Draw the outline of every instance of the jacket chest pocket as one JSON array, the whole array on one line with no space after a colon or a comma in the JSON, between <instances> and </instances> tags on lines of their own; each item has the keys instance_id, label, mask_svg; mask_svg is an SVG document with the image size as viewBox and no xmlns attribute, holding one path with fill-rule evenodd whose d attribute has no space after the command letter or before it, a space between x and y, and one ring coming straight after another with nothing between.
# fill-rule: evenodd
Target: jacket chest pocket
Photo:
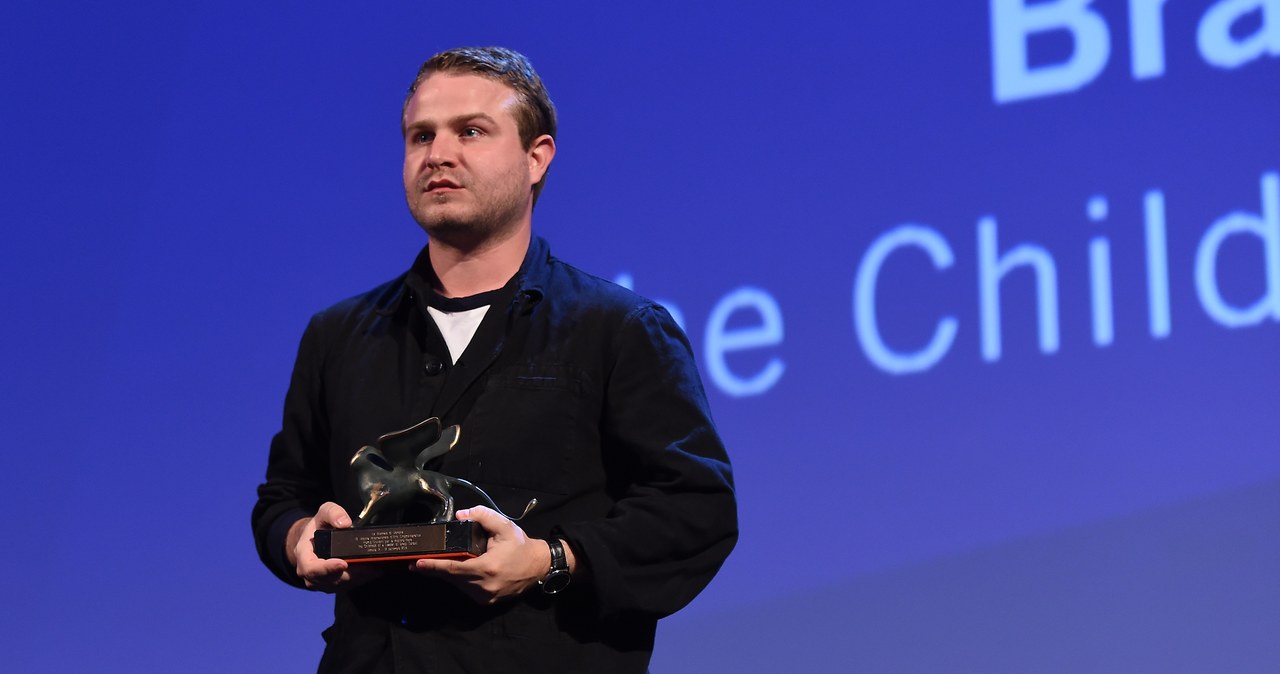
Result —
<instances>
[{"instance_id":1,"label":"jacket chest pocket","mask_svg":"<svg viewBox=\"0 0 1280 674\"><path fill-rule=\"evenodd\" d=\"M556 365L521 365L503 368L488 377L484 390L462 424L462 437L474 459L479 462L477 473L486 482L536 492L567 494L575 490L575 485L599 470L599 406L593 403L584 377L575 367Z\"/></svg>"}]
</instances>

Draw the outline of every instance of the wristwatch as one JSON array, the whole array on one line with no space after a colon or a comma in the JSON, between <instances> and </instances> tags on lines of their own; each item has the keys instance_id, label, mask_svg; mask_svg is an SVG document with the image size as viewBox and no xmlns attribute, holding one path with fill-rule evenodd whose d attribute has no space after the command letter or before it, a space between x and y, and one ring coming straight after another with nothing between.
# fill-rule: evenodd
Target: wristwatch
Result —
<instances>
[{"instance_id":1,"label":"wristwatch","mask_svg":"<svg viewBox=\"0 0 1280 674\"><path fill-rule=\"evenodd\" d=\"M569 571L566 557L562 542L557 538L551 538L546 541L550 550L551 560L550 570L544 578L538 582L544 593L554 595L564 590L569 584L571 580L571 575Z\"/></svg>"}]
</instances>

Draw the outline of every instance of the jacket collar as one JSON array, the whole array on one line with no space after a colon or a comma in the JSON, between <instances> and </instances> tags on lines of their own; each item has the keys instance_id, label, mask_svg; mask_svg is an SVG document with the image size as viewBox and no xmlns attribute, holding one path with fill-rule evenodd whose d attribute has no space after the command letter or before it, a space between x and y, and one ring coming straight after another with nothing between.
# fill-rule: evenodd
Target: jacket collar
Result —
<instances>
[{"instance_id":1,"label":"jacket collar","mask_svg":"<svg viewBox=\"0 0 1280 674\"><path fill-rule=\"evenodd\" d=\"M389 284L387 292L381 293L375 301L375 312L385 317L398 313L405 307L413 306L415 294L420 293L435 285L436 278L428 256L429 243L420 251L411 268ZM531 307L545 296L545 288L549 280L551 256L549 246L543 238L533 235L530 244L520 268L509 282L516 284L515 302L522 307Z\"/></svg>"}]
</instances>

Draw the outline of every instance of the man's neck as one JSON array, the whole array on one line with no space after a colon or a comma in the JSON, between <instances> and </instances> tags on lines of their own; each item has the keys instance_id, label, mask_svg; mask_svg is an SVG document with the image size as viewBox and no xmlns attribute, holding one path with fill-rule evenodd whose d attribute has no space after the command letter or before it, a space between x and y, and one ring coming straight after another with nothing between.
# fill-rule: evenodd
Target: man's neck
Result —
<instances>
[{"instance_id":1,"label":"man's neck","mask_svg":"<svg viewBox=\"0 0 1280 674\"><path fill-rule=\"evenodd\" d=\"M520 269L530 244L531 232L529 228L522 228L509 236L497 241L489 241L472 249L460 249L436 240L431 241L428 252L432 267L440 284L437 292L446 297L466 297L503 287Z\"/></svg>"}]
</instances>

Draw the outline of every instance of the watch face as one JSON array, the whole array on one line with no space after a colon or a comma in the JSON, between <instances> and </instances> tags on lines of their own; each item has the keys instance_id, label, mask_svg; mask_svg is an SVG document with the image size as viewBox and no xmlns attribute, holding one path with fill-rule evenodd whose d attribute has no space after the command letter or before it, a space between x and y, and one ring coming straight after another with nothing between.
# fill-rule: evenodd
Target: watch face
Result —
<instances>
[{"instance_id":1,"label":"watch face","mask_svg":"<svg viewBox=\"0 0 1280 674\"><path fill-rule=\"evenodd\" d=\"M571 580L571 576L568 571L560 570L556 570L548 574L541 582L543 591L548 594L555 594L565 589L569 584Z\"/></svg>"}]
</instances>

